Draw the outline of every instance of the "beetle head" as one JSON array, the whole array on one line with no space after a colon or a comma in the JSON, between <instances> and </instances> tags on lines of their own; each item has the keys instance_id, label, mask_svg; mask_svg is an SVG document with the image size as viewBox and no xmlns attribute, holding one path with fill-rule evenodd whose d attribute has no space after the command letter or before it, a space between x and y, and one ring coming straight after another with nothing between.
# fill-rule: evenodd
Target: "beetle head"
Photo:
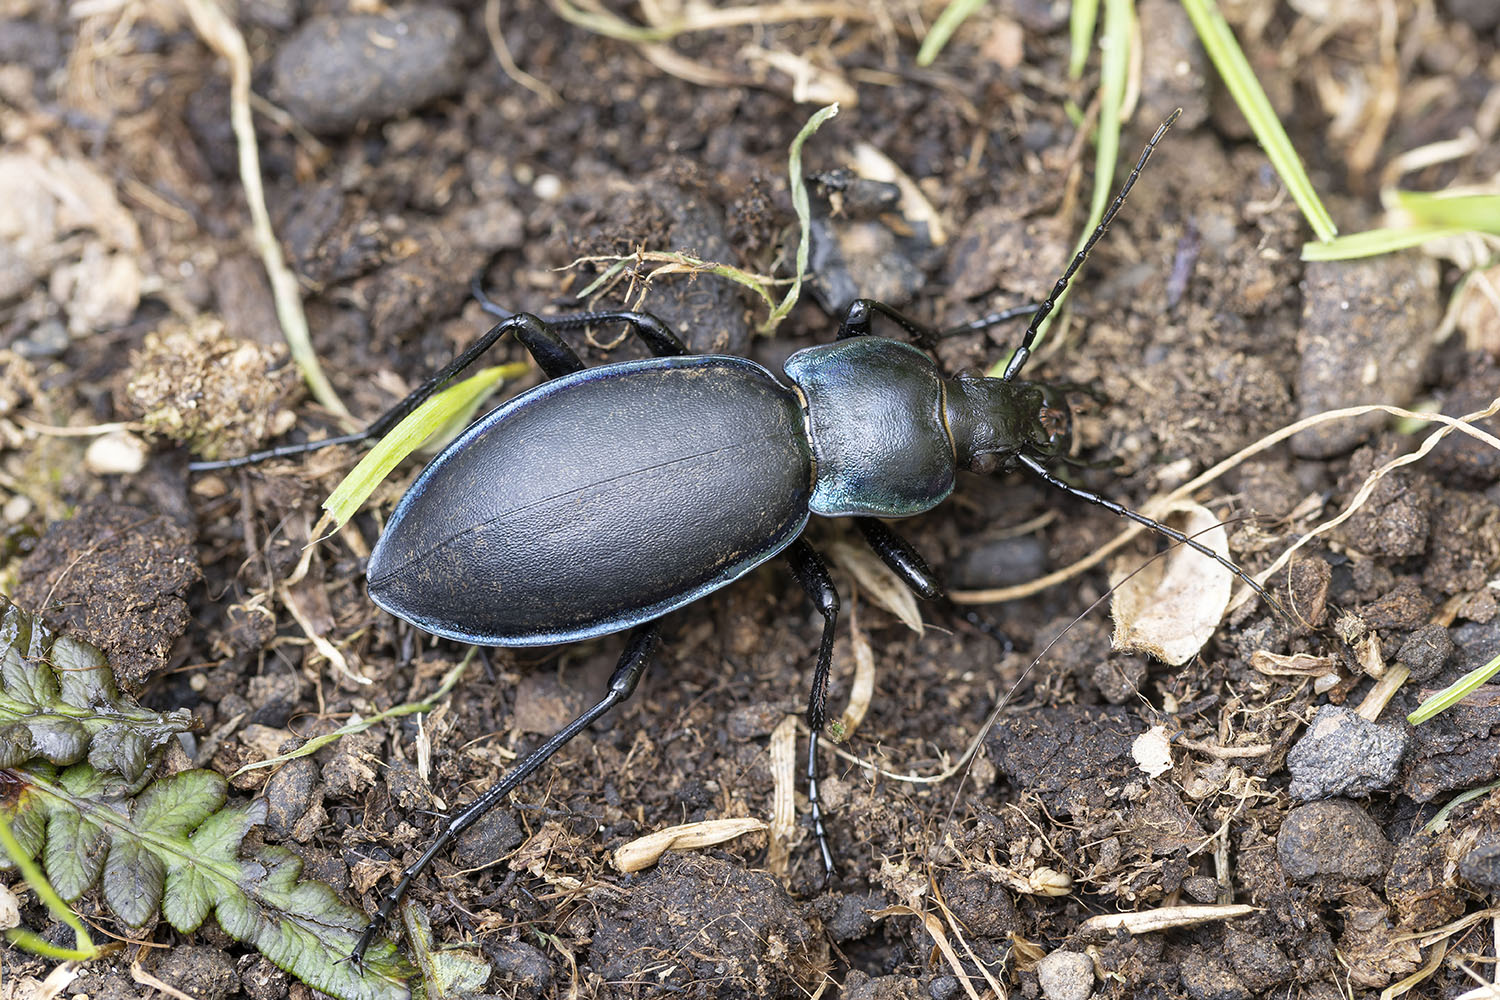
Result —
<instances>
[{"instance_id":1,"label":"beetle head","mask_svg":"<svg viewBox=\"0 0 1500 1000\"><path fill-rule=\"evenodd\" d=\"M1071 411L1063 388L1037 383L986 378L963 371L947 385L947 423L954 442L957 461L977 473L988 474L1011 466L1016 456L1023 453L1044 460L1066 455L1071 447Z\"/></svg>"}]
</instances>

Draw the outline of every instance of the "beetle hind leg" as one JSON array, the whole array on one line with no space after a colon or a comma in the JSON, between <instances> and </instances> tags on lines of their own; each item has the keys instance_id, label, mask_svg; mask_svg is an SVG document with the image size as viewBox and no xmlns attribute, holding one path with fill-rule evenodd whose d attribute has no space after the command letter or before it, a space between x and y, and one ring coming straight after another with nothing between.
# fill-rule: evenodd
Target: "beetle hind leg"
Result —
<instances>
[{"instance_id":1,"label":"beetle hind leg","mask_svg":"<svg viewBox=\"0 0 1500 1000\"><path fill-rule=\"evenodd\" d=\"M434 394L444 388L469 367L508 333L514 333L550 377L581 369L583 364L565 343L541 320L529 313L509 314L415 390L359 432L293 445L282 446L233 459L189 463L189 471L206 471L247 466L272 458L292 456L340 444L351 444L380 439Z\"/></svg>"},{"instance_id":2,"label":"beetle hind leg","mask_svg":"<svg viewBox=\"0 0 1500 1000\"><path fill-rule=\"evenodd\" d=\"M384 896L377 912L363 931L350 957L359 964L365 952L415 879L455 837L499 804L582 730L632 694L659 643L659 622L659 618L632 629L603 698L525 757L497 784L485 790L477 799L451 818L448 824L418 859L404 869L396 886Z\"/></svg>"}]
</instances>

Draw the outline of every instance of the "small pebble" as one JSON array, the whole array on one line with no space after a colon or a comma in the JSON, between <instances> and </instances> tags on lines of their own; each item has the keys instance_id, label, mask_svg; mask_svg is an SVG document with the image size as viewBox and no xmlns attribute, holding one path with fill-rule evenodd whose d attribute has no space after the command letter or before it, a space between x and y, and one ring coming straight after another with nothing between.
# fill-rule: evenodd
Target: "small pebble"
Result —
<instances>
[{"instance_id":1,"label":"small pebble","mask_svg":"<svg viewBox=\"0 0 1500 1000\"><path fill-rule=\"evenodd\" d=\"M1455 649L1455 644L1446 627L1439 624L1428 624L1415 629L1398 650L1397 660L1408 667L1413 681L1426 681L1440 673L1451 657Z\"/></svg>"},{"instance_id":2,"label":"small pebble","mask_svg":"<svg viewBox=\"0 0 1500 1000\"><path fill-rule=\"evenodd\" d=\"M1057 950L1040 959L1035 969L1043 995L1049 1000L1087 1000L1093 991L1094 979L1093 961L1085 954L1064 950Z\"/></svg>"},{"instance_id":3,"label":"small pebble","mask_svg":"<svg viewBox=\"0 0 1500 1000\"><path fill-rule=\"evenodd\" d=\"M149 455L149 448L140 438L126 431L114 431L96 438L85 451L85 465L90 472L96 475L129 475L141 472Z\"/></svg>"},{"instance_id":4,"label":"small pebble","mask_svg":"<svg viewBox=\"0 0 1500 1000\"><path fill-rule=\"evenodd\" d=\"M1325 704L1319 708L1306 732L1289 753L1287 763L1292 776L1290 792L1294 798L1309 800L1348 795L1362 796L1387 787L1396 779L1408 741L1407 731L1400 725L1385 725L1367 721L1349 708Z\"/></svg>"},{"instance_id":5,"label":"small pebble","mask_svg":"<svg viewBox=\"0 0 1500 1000\"><path fill-rule=\"evenodd\" d=\"M1384 875L1391 861L1393 849L1376 822L1358 804L1342 799L1334 799L1298 806L1287 814L1277 835L1277 854L1283 869L1292 881L1306 884L1327 875L1359 882L1367 882Z\"/></svg>"},{"instance_id":6,"label":"small pebble","mask_svg":"<svg viewBox=\"0 0 1500 1000\"><path fill-rule=\"evenodd\" d=\"M466 69L459 48L466 34L462 18L449 8L416 6L379 14L315 17L304 24L279 50L273 62L273 93L298 122L317 133L347 132L362 122L381 122L459 89Z\"/></svg>"}]
</instances>

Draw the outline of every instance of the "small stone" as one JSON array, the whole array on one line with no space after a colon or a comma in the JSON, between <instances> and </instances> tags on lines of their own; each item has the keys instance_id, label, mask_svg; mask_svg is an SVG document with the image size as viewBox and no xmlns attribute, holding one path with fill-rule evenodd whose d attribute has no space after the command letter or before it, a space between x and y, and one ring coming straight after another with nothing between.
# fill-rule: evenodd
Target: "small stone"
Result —
<instances>
[{"instance_id":1,"label":"small stone","mask_svg":"<svg viewBox=\"0 0 1500 1000\"><path fill-rule=\"evenodd\" d=\"M1418 387L1432 343L1426 333L1440 320L1437 265L1413 252L1354 261L1310 262L1305 268L1303 323L1296 342L1300 364L1295 381L1301 416L1373 401L1405 405ZM1293 452L1303 458L1326 458L1352 449L1385 423L1386 414L1375 412L1359 418L1324 424L1304 431L1292 439Z\"/></svg>"},{"instance_id":2,"label":"small stone","mask_svg":"<svg viewBox=\"0 0 1500 1000\"><path fill-rule=\"evenodd\" d=\"M1289 753L1287 763L1292 775L1290 793L1294 798L1309 800L1348 795L1362 796L1391 785L1395 780L1408 743L1408 733L1404 727L1370 722L1348 708L1325 704L1319 708L1306 732Z\"/></svg>"},{"instance_id":3,"label":"small stone","mask_svg":"<svg viewBox=\"0 0 1500 1000\"><path fill-rule=\"evenodd\" d=\"M1195 951L1183 960L1180 969L1180 978L1185 992L1191 1000L1250 1000L1251 992L1219 955Z\"/></svg>"},{"instance_id":4,"label":"small stone","mask_svg":"<svg viewBox=\"0 0 1500 1000\"><path fill-rule=\"evenodd\" d=\"M1408 667L1413 681L1426 681L1441 672L1455 651L1455 644L1446 627L1439 624L1428 624L1414 630L1399 649L1397 660Z\"/></svg>"},{"instance_id":5,"label":"small stone","mask_svg":"<svg viewBox=\"0 0 1500 1000\"><path fill-rule=\"evenodd\" d=\"M89 471L96 475L132 475L142 470L149 455L149 448L140 438L130 432L121 430L108 433L96 438L85 451L85 464Z\"/></svg>"},{"instance_id":6,"label":"small stone","mask_svg":"<svg viewBox=\"0 0 1500 1000\"><path fill-rule=\"evenodd\" d=\"M1332 799L1296 807L1287 814L1277 835L1277 854L1283 869L1294 882L1306 883L1330 876L1364 883L1383 876L1391 863L1392 847L1374 820L1358 804L1342 799Z\"/></svg>"},{"instance_id":7,"label":"small stone","mask_svg":"<svg viewBox=\"0 0 1500 1000\"><path fill-rule=\"evenodd\" d=\"M466 66L459 50L466 33L463 21L453 10L432 6L416 6L382 13L319 17L308 20L280 49L273 62L273 92L297 121L315 132L332 133L350 130L362 122L379 122L417 108L462 86Z\"/></svg>"},{"instance_id":8,"label":"small stone","mask_svg":"<svg viewBox=\"0 0 1500 1000\"><path fill-rule=\"evenodd\" d=\"M1094 968L1092 960L1085 954L1064 950L1057 950L1040 959L1035 969L1043 995L1049 1000L1087 1000L1093 991L1094 979Z\"/></svg>"}]
</instances>

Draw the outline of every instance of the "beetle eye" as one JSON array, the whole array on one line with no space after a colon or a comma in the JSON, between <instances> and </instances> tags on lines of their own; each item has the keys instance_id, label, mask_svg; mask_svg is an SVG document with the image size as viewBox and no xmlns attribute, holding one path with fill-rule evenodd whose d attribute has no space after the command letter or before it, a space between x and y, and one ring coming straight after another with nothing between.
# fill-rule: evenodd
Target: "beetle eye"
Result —
<instances>
[{"instance_id":1,"label":"beetle eye","mask_svg":"<svg viewBox=\"0 0 1500 1000\"><path fill-rule=\"evenodd\" d=\"M992 452L983 452L975 455L970 462L969 467L972 472L983 475L993 474L999 468L999 460L996 454Z\"/></svg>"}]
</instances>

